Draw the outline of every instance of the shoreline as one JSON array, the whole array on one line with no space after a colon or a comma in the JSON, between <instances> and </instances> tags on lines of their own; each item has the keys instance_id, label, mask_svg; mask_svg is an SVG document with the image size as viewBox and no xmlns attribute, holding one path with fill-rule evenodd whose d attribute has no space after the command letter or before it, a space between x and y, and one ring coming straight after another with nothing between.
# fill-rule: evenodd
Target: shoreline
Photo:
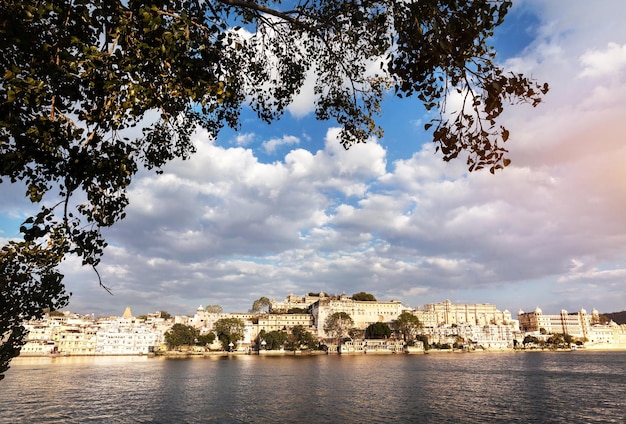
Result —
<instances>
[{"instance_id":1,"label":"shoreline","mask_svg":"<svg viewBox=\"0 0 626 424\"><path fill-rule=\"evenodd\" d=\"M44 354L31 353L21 354L15 358L52 358L75 357L149 357L178 358L182 359L189 358L242 356L270 356L274 357L287 356L306 356L327 355L350 356L371 356L405 355L410 356L436 354L484 354L515 353L536 353L591 352L615 352L626 351L626 346L608 347L586 347L574 349L495 349L473 350L451 349L432 349L416 352L382 352L372 351L364 352L360 351L343 353L320 351L243 351L227 352L223 351L201 352L186 352L168 351L152 353L126 354L95 353L89 354L68 354L64 353Z\"/></svg>"}]
</instances>

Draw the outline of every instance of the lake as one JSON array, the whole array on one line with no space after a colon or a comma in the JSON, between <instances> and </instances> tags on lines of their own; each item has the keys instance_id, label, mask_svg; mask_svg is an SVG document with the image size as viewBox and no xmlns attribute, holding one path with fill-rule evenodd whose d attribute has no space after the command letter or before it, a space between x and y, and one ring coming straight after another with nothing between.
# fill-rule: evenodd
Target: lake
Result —
<instances>
[{"instance_id":1,"label":"lake","mask_svg":"<svg viewBox=\"0 0 626 424\"><path fill-rule=\"evenodd\" d=\"M480 353L434 353L423 355L399 355L240 356L182 359L143 357L90 357L16 358L0 385L0 423L271 423L381 423L385 422L416 423L514 422L527 423L626 423L626 352L577 352Z\"/></svg>"}]
</instances>

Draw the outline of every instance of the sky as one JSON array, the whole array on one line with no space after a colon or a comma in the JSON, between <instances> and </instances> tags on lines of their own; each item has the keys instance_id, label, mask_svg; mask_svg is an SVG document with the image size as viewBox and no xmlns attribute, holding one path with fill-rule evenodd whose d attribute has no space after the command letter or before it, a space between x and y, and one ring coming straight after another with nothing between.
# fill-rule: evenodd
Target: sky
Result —
<instances>
[{"instance_id":1,"label":"sky","mask_svg":"<svg viewBox=\"0 0 626 424\"><path fill-rule=\"evenodd\" d=\"M175 315L192 315L199 305L220 304L226 312L246 312L259 297L281 300L288 295L323 291L332 294L370 292L379 300L398 300L410 308L449 299L456 303L490 303L513 314L539 306L546 313L598 309L601 313L626 310L626 27L626 1L571 1L517 1L493 39L500 63L550 85L550 91L537 109L524 104L509 107L501 121L512 133L506 145L512 164L494 176L487 171L468 173L465 161L443 162L422 126L430 119L417 102L387 97L380 120L385 136L344 151L337 139L338 129L331 123L314 120L311 92L304 90L281 120L267 126L246 113L241 131L225 131L214 141L200 131L194 136L198 151L189 161L175 161L166 166L162 175L140 172L131 187L126 219L105 232L108 243L99 271L112 296L99 287L95 274L71 258L63 264L67 289L72 295L68 309L81 314L121 315L127 305L137 315L164 309ZM23 188L0 184L0 243L14 236L30 207L23 199Z\"/></svg>"}]
</instances>

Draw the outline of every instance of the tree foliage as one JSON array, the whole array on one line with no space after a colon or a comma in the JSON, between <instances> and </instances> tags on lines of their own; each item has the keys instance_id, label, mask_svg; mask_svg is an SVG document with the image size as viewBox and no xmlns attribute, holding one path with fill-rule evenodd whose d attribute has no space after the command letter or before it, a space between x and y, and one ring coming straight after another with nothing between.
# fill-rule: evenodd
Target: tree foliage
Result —
<instances>
[{"instance_id":1,"label":"tree foliage","mask_svg":"<svg viewBox=\"0 0 626 424\"><path fill-rule=\"evenodd\" d=\"M230 343L236 346L238 342L244 338L245 324L241 319L235 318L223 318L216 321L213 326L213 330L217 336L218 340L221 342L223 350L230 350Z\"/></svg>"},{"instance_id":2,"label":"tree foliage","mask_svg":"<svg viewBox=\"0 0 626 424\"><path fill-rule=\"evenodd\" d=\"M167 320L171 319L172 317L172 315L168 312L164 310L160 310L162 311L159 311L160 318Z\"/></svg>"},{"instance_id":3,"label":"tree foliage","mask_svg":"<svg viewBox=\"0 0 626 424\"><path fill-rule=\"evenodd\" d=\"M195 344L200 334L198 329L192 326L181 324L174 324L164 335L166 343L169 345L170 349L175 349L182 346L191 346Z\"/></svg>"},{"instance_id":4,"label":"tree foliage","mask_svg":"<svg viewBox=\"0 0 626 424\"><path fill-rule=\"evenodd\" d=\"M279 350L283 348L288 336L286 332L282 331L273 331L267 332L263 329L259 335L262 344L263 340L266 343L263 345L266 350Z\"/></svg>"},{"instance_id":5,"label":"tree foliage","mask_svg":"<svg viewBox=\"0 0 626 424\"><path fill-rule=\"evenodd\" d=\"M357 301L376 301L376 299L374 295L362 291L357 293L356 293L351 296L351 299Z\"/></svg>"},{"instance_id":6,"label":"tree foliage","mask_svg":"<svg viewBox=\"0 0 626 424\"><path fill-rule=\"evenodd\" d=\"M308 314L309 312L310 311L306 308L297 308L293 307L295 308L290 308L284 313L289 314Z\"/></svg>"},{"instance_id":7,"label":"tree foliage","mask_svg":"<svg viewBox=\"0 0 626 424\"><path fill-rule=\"evenodd\" d=\"M326 319L324 325L324 331L329 337L337 340L338 342L342 339L347 335L349 330L354 326L354 322L350 315L345 312L335 312Z\"/></svg>"},{"instance_id":8,"label":"tree foliage","mask_svg":"<svg viewBox=\"0 0 626 424\"><path fill-rule=\"evenodd\" d=\"M210 332L209 333L197 336L197 344L199 345L208 346L212 344L215 340L216 339L216 335L214 333Z\"/></svg>"},{"instance_id":9,"label":"tree foliage","mask_svg":"<svg viewBox=\"0 0 626 424\"><path fill-rule=\"evenodd\" d=\"M402 312L398 317L393 323L394 330L401 334L405 342L411 340L416 334L419 329L423 327L423 326L419 318L409 312Z\"/></svg>"},{"instance_id":10,"label":"tree foliage","mask_svg":"<svg viewBox=\"0 0 626 424\"><path fill-rule=\"evenodd\" d=\"M418 335L415 340L417 341L421 341L423 344L424 349L425 351L429 350L430 346L428 336L424 334L420 335Z\"/></svg>"},{"instance_id":11,"label":"tree foliage","mask_svg":"<svg viewBox=\"0 0 626 424\"><path fill-rule=\"evenodd\" d=\"M292 327L285 343L286 350L293 350L308 349L313 350L318 348L319 342L316 337L303 326L301 325L297 325Z\"/></svg>"},{"instance_id":12,"label":"tree foliage","mask_svg":"<svg viewBox=\"0 0 626 424\"><path fill-rule=\"evenodd\" d=\"M253 312L267 312L271 306L271 302L268 298L264 296L254 301L251 310Z\"/></svg>"},{"instance_id":13,"label":"tree foliage","mask_svg":"<svg viewBox=\"0 0 626 424\"><path fill-rule=\"evenodd\" d=\"M365 339L379 339L388 338L392 335L392 331L388 324L381 322L377 322L369 325L365 330Z\"/></svg>"},{"instance_id":14,"label":"tree foliage","mask_svg":"<svg viewBox=\"0 0 626 424\"><path fill-rule=\"evenodd\" d=\"M57 266L71 254L93 269L98 282L106 288L97 270L106 244L101 230L124 218L129 184L140 168L158 171L173 158L188 158L195 150L190 136L199 127L215 138L223 126L239 128L241 107L248 105L266 122L279 118L311 73L315 76L315 115L322 120L332 120L342 126L341 142L346 148L383 133L376 121L384 95L391 89L398 97L417 97L434 115L426 127L446 162L465 152L469 169L500 169L509 163L502 146L510 133L496 122L507 103L527 102L537 106L548 87L519 74L508 73L495 62L495 51L487 42L510 8L510 1L390 0L347 2L340 0L293 1L190 0L0 0L0 181L23 184L26 197L40 208L20 226L21 239L11 240L1 249L2 307L0 330L9 340L2 345L2 365L25 340L17 320L40 317L43 308L63 308L69 301ZM450 97L460 98L461 107L452 111Z\"/></svg>"},{"instance_id":15,"label":"tree foliage","mask_svg":"<svg viewBox=\"0 0 626 424\"><path fill-rule=\"evenodd\" d=\"M216 305L207 305L205 308L205 312L210 313L217 314L221 314L223 311L223 307L219 305L215 304Z\"/></svg>"}]
</instances>

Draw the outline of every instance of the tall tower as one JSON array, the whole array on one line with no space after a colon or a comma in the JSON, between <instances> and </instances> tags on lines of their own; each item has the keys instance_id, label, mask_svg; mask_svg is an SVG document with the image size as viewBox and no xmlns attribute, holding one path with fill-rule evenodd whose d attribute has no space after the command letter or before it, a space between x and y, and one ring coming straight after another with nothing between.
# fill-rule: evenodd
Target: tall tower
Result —
<instances>
[{"instance_id":1,"label":"tall tower","mask_svg":"<svg viewBox=\"0 0 626 424\"><path fill-rule=\"evenodd\" d=\"M130 306L127 306L122 316L122 318L128 319L133 318L133 315Z\"/></svg>"}]
</instances>

